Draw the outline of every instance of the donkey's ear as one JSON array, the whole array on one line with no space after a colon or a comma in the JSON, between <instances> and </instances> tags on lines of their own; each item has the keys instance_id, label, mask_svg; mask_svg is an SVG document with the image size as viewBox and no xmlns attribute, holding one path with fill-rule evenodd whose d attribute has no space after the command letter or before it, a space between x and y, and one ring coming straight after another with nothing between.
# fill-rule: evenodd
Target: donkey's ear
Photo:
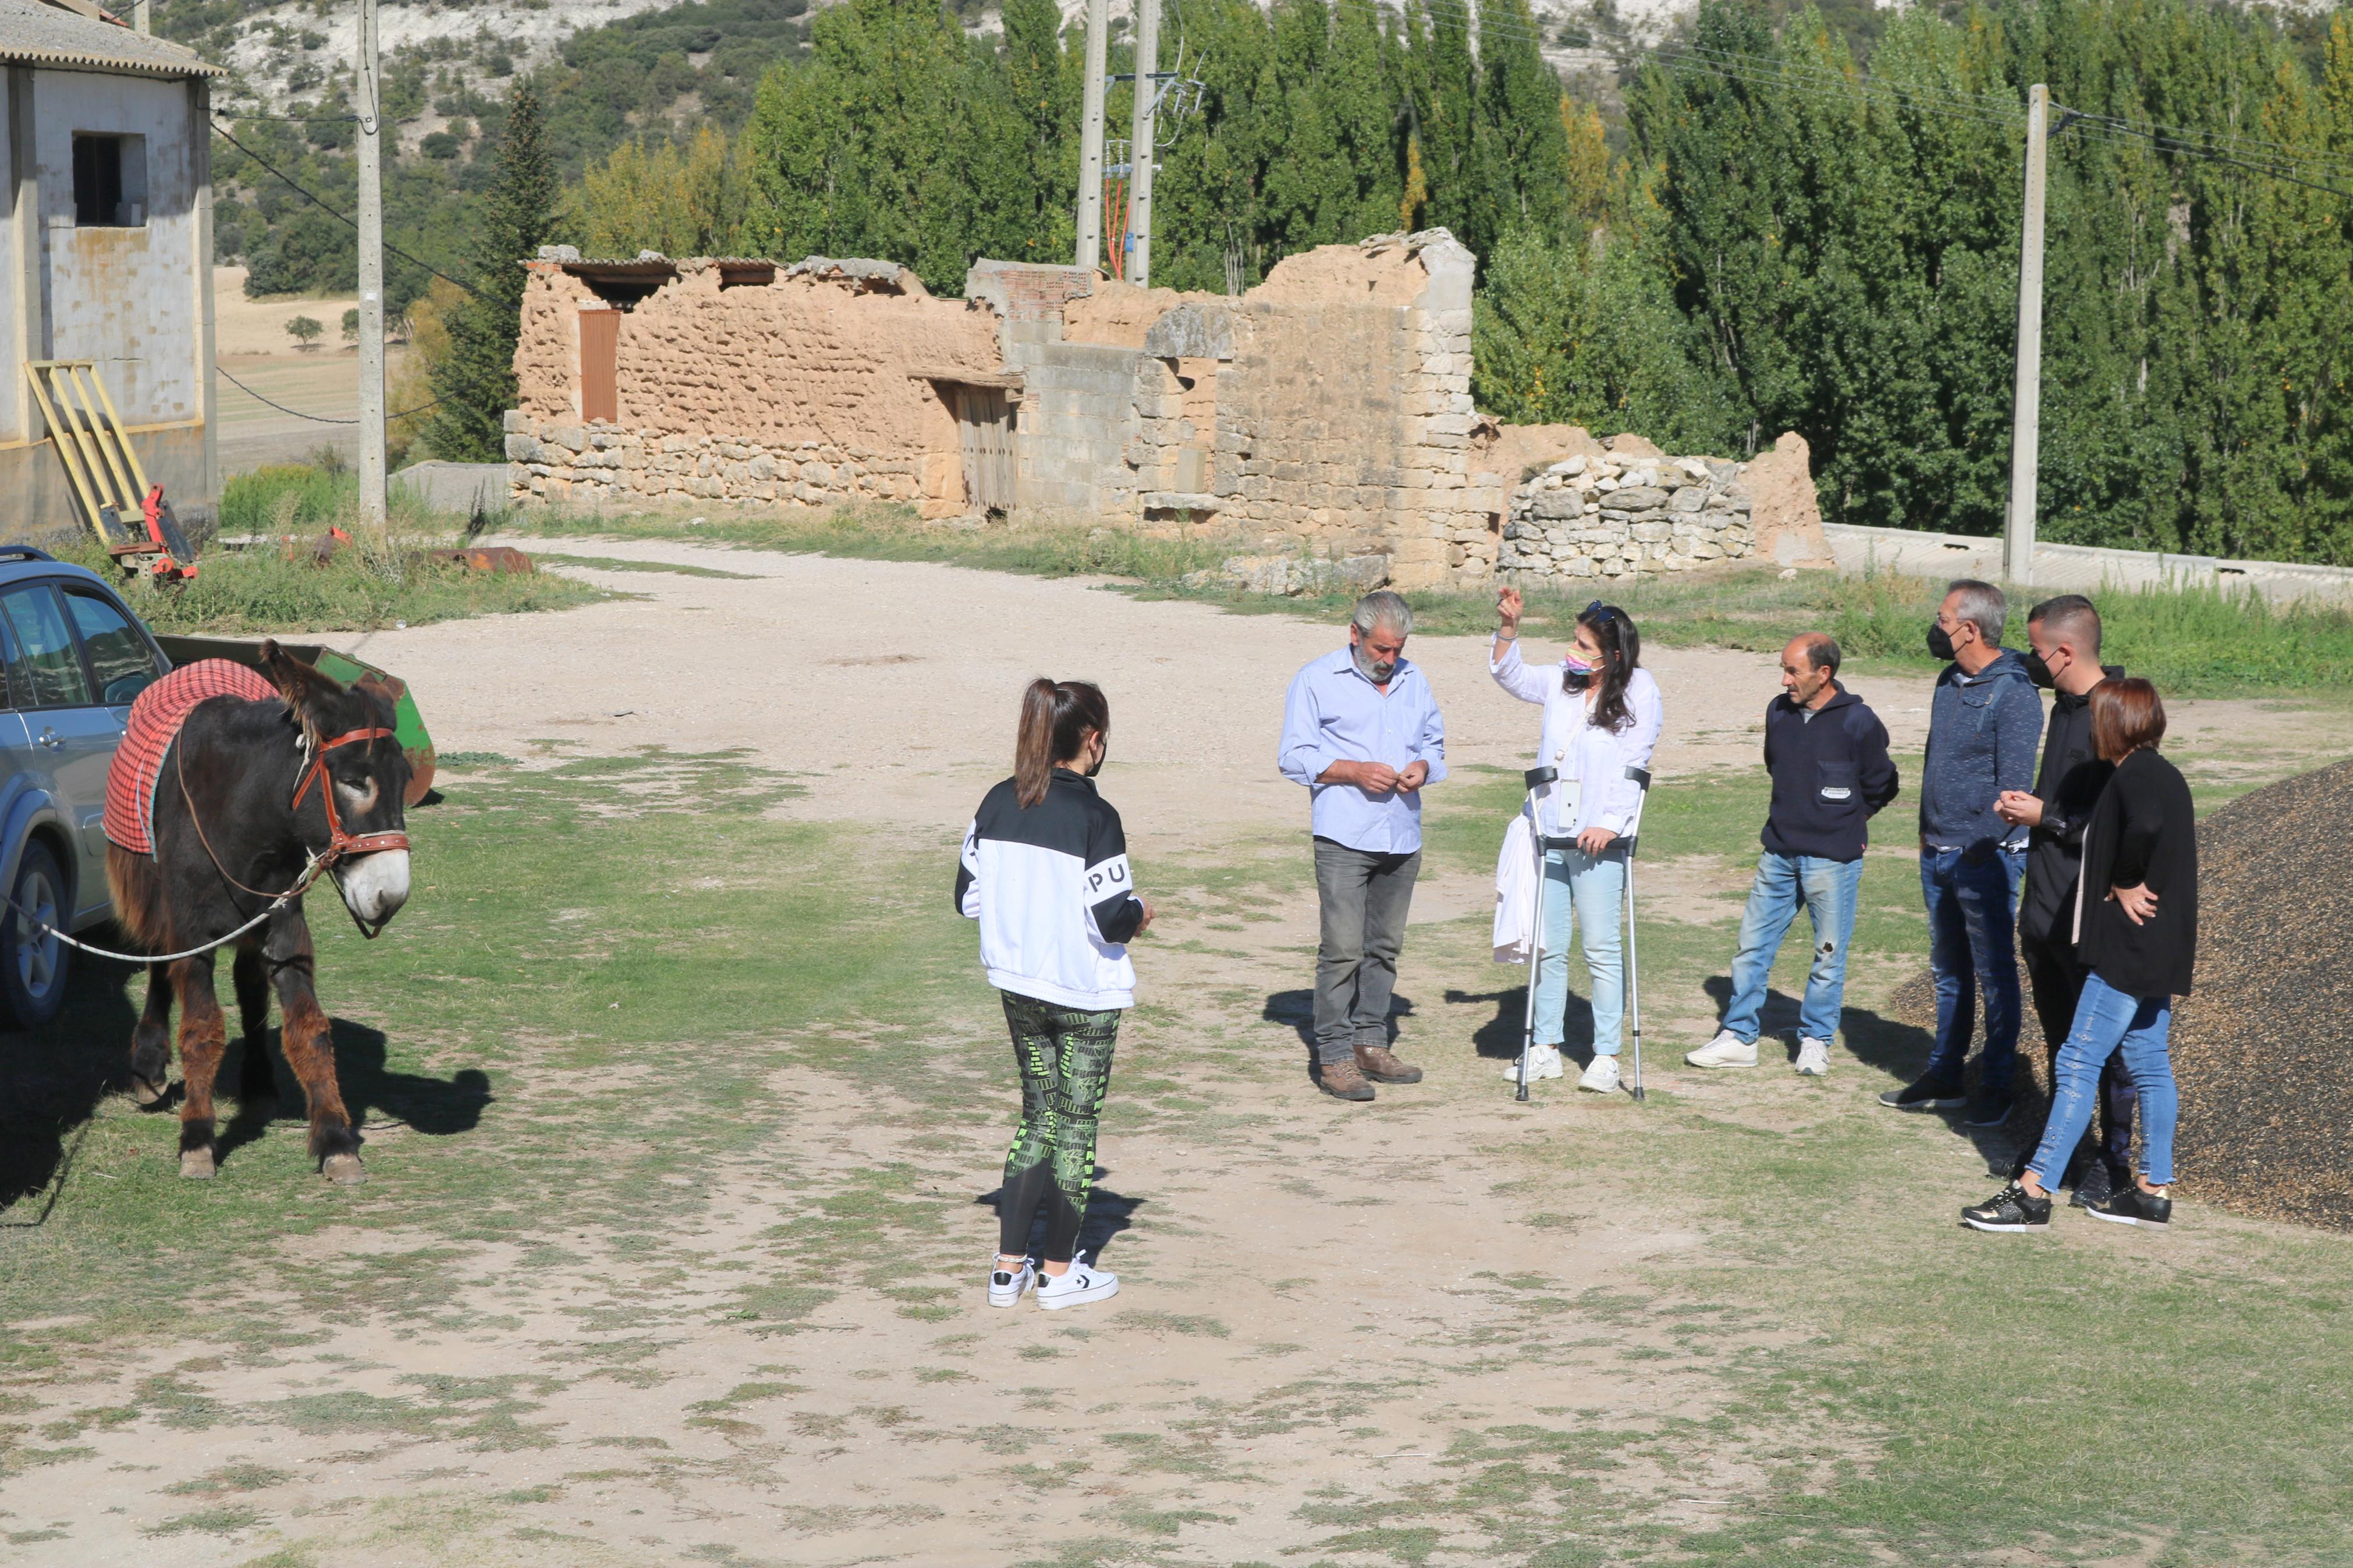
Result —
<instances>
[{"instance_id":1,"label":"donkey's ear","mask_svg":"<svg viewBox=\"0 0 2353 1568\"><path fill-rule=\"evenodd\" d=\"M264 672L293 710L301 714L313 702L343 696L344 689L332 678L290 656L274 639L265 638L259 650Z\"/></svg>"}]
</instances>

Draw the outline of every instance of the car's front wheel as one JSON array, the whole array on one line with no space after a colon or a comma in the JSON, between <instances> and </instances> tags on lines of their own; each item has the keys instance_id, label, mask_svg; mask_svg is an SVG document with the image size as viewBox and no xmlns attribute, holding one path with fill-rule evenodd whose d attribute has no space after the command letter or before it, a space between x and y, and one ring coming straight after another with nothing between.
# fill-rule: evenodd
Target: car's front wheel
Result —
<instances>
[{"instance_id":1,"label":"car's front wheel","mask_svg":"<svg viewBox=\"0 0 2353 1568\"><path fill-rule=\"evenodd\" d=\"M16 907L0 911L0 1004L19 1028L48 1024L61 1009L65 997L71 951L57 934L66 924L66 882L52 854L37 840L25 846L9 895Z\"/></svg>"}]
</instances>

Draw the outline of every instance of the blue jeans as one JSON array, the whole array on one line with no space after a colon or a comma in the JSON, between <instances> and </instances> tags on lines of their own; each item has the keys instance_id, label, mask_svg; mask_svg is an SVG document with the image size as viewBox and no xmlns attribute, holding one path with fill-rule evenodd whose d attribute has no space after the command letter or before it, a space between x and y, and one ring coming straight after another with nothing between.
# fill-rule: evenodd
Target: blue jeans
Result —
<instances>
[{"instance_id":1,"label":"blue jeans","mask_svg":"<svg viewBox=\"0 0 2353 1568\"><path fill-rule=\"evenodd\" d=\"M1737 952L1732 966L1732 993L1721 1026L1749 1045L1756 1043L1770 972L1786 933L1801 904L1809 913L1814 935L1811 964L1800 1015L1801 1035L1830 1044L1840 1023L1847 954L1854 922L1862 862L1787 856L1767 851L1760 858L1740 928Z\"/></svg>"},{"instance_id":2,"label":"blue jeans","mask_svg":"<svg viewBox=\"0 0 2353 1568\"><path fill-rule=\"evenodd\" d=\"M1573 910L1590 978L1594 1052L1599 1056L1615 1056L1620 1053L1624 996L1620 919L1624 873L1623 852L1614 845L1598 858L1576 849L1548 851L1545 862L1543 950L1535 993L1535 1044L1556 1047L1564 1043L1567 983L1567 952Z\"/></svg>"},{"instance_id":3,"label":"blue jeans","mask_svg":"<svg viewBox=\"0 0 2353 1568\"><path fill-rule=\"evenodd\" d=\"M2013 1071L2021 1004L2014 941L2016 893L2025 861L2024 850L1989 849L1923 851L1920 866L1930 941L1930 964L1936 990L1937 1022L1934 1046L1924 1077L1941 1083L1959 1085L1975 1020L1976 990L1982 989L1985 1006L1985 1047L1979 1091L2007 1099Z\"/></svg>"},{"instance_id":4,"label":"blue jeans","mask_svg":"<svg viewBox=\"0 0 2353 1568\"><path fill-rule=\"evenodd\" d=\"M2070 1033L2054 1063L2054 1098L2042 1141L2028 1168L2046 1191L2055 1187L2094 1114L2103 1066L2120 1049L2137 1097L2143 1144L2143 1173L2152 1185L2165 1186L2173 1181L2172 1147L2178 1117L2178 1094L2168 1056L2170 996L2137 997L2113 988L2094 974L2087 978Z\"/></svg>"}]
</instances>

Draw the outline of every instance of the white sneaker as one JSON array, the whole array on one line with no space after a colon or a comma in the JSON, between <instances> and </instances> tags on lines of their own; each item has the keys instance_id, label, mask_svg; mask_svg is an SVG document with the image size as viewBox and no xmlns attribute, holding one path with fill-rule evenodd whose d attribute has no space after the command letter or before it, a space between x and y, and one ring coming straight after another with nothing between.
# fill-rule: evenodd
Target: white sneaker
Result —
<instances>
[{"instance_id":1,"label":"white sneaker","mask_svg":"<svg viewBox=\"0 0 2353 1568\"><path fill-rule=\"evenodd\" d=\"M992 1271L989 1279L989 1305L997 1308L1009 1308L1017 1305L1022 1294L1037 1282L1037 1272L1033 1260L1024 1258L1018 1271L1008 1270L1002 1267L1001 1258Z\"/></svg>"},{"instance_id":2,"label":"white sneaker","mask_svg":"<svg viewBox=\"0 0 2353 1568\"><path fill-rule=\"evenodd\" d=\"M1528 1079L1531 1082L1546 1079L1557 1079L1563 1076L1562 1061L1557 1047L1537 1046L1529 1052ZM1517 1082L1520 1065L1516 1058L1504 1066L1503 1076L1508 1080Z\"/></svg>"},{"instance_id":3,"label":"white sneaker","mask_svg":"<svg viewBox=\"0 0 2353 1568\"><path fill-rule=\"evenodd\" d=\"M1599 1093L1613 1093L1620 1087L1620 1078L1617 1058L1612 1056L1597 1055L1579 1079L1577 1087L1583 1090Z\"/></svg>"},{"instance_id":4,"label":"white sneaker","mask_svg":"<svg viewBox=\"0 0 2353 1568\"><path fill-rule=\"evenodd\" d=\"M1086 1263L1082 1252L1075 1257L1070 1268L1062 1276L1040 1275L1035 1287L1038 1304L1044 1310L1057 1310L1108 1298L1119 1292L1118 1276Z\"/></svg>"},{"instance_id":5,"label":"white sneaker","mask_svg":"<svg viewBox=\"0 0 2353 1568\"><path fill-rule=\"evenodd\" d=\"M1829 1068L1829 1042L1809 1037L1801 1037L1795 1069L1799 1074L1811 1076L1825 1076Z\"/></svg>"},{"instance_id":6,"label":"white sneaker","mask_svg":"<svg viewBox=\"0 0 2353 1568\"><path fill-rule=\"evenodd\" d=\"M1728 1029L1721 1029L1706 1046L1686 1055L1685 1060L1689 1065L1705 1068L1753 1068L1758 1059L1755 1041L1743 1042Z\"/></svg>"}]
</instances>

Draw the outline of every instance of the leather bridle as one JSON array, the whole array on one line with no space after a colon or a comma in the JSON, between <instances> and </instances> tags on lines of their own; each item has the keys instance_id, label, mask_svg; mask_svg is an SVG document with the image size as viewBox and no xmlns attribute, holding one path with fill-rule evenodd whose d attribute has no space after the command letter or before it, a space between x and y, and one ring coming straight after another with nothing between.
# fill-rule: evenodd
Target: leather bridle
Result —
<instances>
[{"instance_id":1,"label":"leather bridle","mask_svg":"<svg viewBox=\"0 0 2353 1568\"><path fill-rule=\"evenodd\" d=\"M230 874L210 844L185 781L184 748L175 737L173 749L179 785L201 845L223 879L232 886L254 897L283 900L300 896L324 872L342 860L381 851L410 849L410 839L403 830L353 835L344 828L334 801L333 783L325 767L325 752L342 746L396 738L395 730L378 726L349 731L318 744L298 784L290 805L290 814L299 816L301 805L314 780L318 782L331 841L325 850L311 852L309 864L296 886L280 895L250 887ZM371 941L382 927L372 929L353 913L353 921Z\"/></svg>"},{"instance_id":2,"label":"leather bridle","mask_svg":"<svg viewBox=\"0 0 2353 1568\"><path fill-rule=\"evenodd\" d=\"M408 850L411 842L404 831L389 831L355 835L345 831L335 805L332 778L325 770L325 752L344 745L396 738L396 731L377 726L347 731L320 744L296 788L289 810L298 815L303 799L314 781L319 782L331 840L323 857L328 865L347 858L390 850Z\"/></svg>"}]
</instances>

